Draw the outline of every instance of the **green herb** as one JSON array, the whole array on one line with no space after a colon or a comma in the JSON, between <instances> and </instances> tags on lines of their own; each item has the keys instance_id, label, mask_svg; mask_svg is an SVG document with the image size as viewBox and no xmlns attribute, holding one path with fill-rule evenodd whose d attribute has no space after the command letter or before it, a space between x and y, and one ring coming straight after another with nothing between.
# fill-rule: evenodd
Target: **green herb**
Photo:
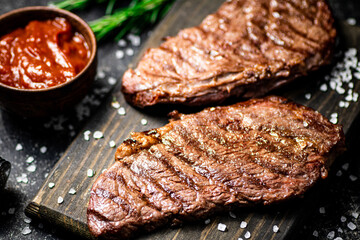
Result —
<instances>
[{"instance_id":1,"label":"green herb","mask_svg":"<svg viewBox=\"0 0 360 240\"><path fill-rule=\"evenodd\" d=\"M99 4L107 4L105 16L91 22L89 24L96 36L97 40L100 40L111 34L116 30L118 30L115 38L117 41L130 31L140 32L142 30L154 24L167 13L174 0L132 0L128 6L114 10L116 0L64 0L53 4L57 7L69 10L83 9L92 6L94 3Z\"/></svg>"}]
</instances>

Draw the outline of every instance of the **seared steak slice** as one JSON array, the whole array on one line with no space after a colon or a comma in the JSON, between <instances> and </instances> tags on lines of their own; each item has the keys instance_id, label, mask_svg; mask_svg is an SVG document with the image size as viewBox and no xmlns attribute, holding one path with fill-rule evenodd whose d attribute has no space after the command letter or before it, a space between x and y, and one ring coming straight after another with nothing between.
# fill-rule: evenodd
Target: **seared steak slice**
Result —
<instances>
[{"instance_id":1,"label":"seared steak slice","mask_svg":"<svg viewBox=\"0 0 360 240\"><path fill-rule=\"evenodd\" d=\"M341 126L332 124L319 113L309 108L301 106L280 97L268 97L264 99L255 99L229 106L208 108L198 113L186 115L174 113L171 122L163 127L146 132L135 133L118 148L114 165L102 174L93 185L88 210L88 227L95 236L128 238L144 230L150 231L166 224L175 224L179 222L207 217L211 213L233 207L279 202L302 194L319 179L327 177L327 170L336 155L344 149L344 135Z\"/></svg>"},{"instance_id":2,"label":"seared steak slice","mask_svg":"<svg viewBox=\"0 0 360 240\"><path fill-rule=\"evenodd\" d=\"M199 26L182 30L174 37L170 37L157 48L148 49L135 70L130 69L125 72L122 82L122 90L128 102L139 107L151 106L159 103L193 105L199 105L220 102L229 97L233 96L249 98L262 96L267 92L288 82L299 76L303 76L325 64L329 64L332 53L336 32L333 25L333 19L328 6L324 0L234 0L225 2L217 12L206 17Z\"/></svg>"}]
</instances>

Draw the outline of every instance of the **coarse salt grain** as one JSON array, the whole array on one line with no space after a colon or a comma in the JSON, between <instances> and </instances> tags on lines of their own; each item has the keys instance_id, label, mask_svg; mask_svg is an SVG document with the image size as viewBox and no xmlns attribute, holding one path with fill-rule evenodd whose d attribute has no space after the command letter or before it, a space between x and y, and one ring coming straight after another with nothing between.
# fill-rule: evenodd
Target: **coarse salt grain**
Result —
<instances>
[{"instance_id":1,"label":"coarse salt grain","mask_svg":"<svg viewBox=\"0 0 360 240\"><path fill-rule=\"evenodd\" d=\"M124 51L120 50L117 50L115 54L115 55L117 59L121 59L124 58L124 54L125 56Z\"/></svg>"},{"instance_id":2,"label":"coarse salt grain","mask_svg":"<svg viewBox=\"0 0 360 240\"><path fill-rule=\"evenodd\" d=\"M359 213L355 212L352 212L351 214L356 220L359 216Z\"/></svg>"},{"instance_id":3,"label":"coarse salt grain","mask_svg":"<svg viewBox=\"0 0 360 240\"><path fill-rule=\"evenodd\" d=\"M48 184L48 186L51 190L55 185L55 183L51 182Z\"/></svg>"},{"instance_id":4,"label":"coarse salt grain","mask_svg":"<svg viewBox=\"0 0 360 240\"><path fill-rule=\"evenodd\" d=\"M243 240L243 238L239 237L238 240Z\"/></svg>"},{"instance_id":5,"label":"coarse salt grain","mask_svg":"<svg viewBox=\"0 0 360 240\"><path fill-rule=\"evenodd\" d=\"M225 224L221 223L219 223L217 228L218 230L223 232L226 231L227 228Z\"/></svg>"},{"instance_id":6,"label":"coarse salt grain","mask_svg":"<svg viewBox=\"0 0 360 240\"><path fill-rule=\"evenodd\" d=\"M76 190L73 188L71 188L68 193L72 195L76 194Z\"/></svg>"},{"instance_id":7,"label":"coarse salt grain","mask_svg":"<svg viewBox=\"0 0 360 240\"><path fill-rule=\"evenodd\" d=\"M62 204L64 200L60 195L57 200L58 205L59 204Z\"/></svg>"},{"instance_id":8,"label":"coarse salt grain","mask_svg":"<svg viewBox=\"0 0 360 240\"><path fill-rule=\"evenodd\" d=\"M42 153L46 153L47 149L47 147L46 146L42 146L40 149L41 154Z\"/></svg>"},{"instance_id":9,"label":"coarse salt grain","mask_svg":"<svg viewBox=\"0 0 360 240\"><path fill-rule=\"evenodd\" d=\"M124 107L120 107L118 110L118 114L124 116L122 115L126 115L126 112Z\"/></svg>"},{"instance_id":10,"label":"coarse salt grain","mask_svg":"<svg viewBox=\"0 0 360 240\"><path fill-rule=\"evenodd\" d=\"M127 48L125 51L126 55L131 56L135 55L134 54L134 50L131 48Z\"/></svg>"},{"instance_id":11,"label":"coarse salt grain","mask_svg":"<svg viewBox=\"0 0 360 240\"><path fill-rule=\"evenodd\" d=\"M116 109L120 108L120 103L117 101L113 101L111 104L112 107Z\"/></svg>"},{"instance_id":12,"label":"coarse salt grain","mask_svg":"<svg viewBox=\"0 0 360 240\"><path fill-rule=\"evenodd\" d=\"M321 85L320 88L321 91L326 92L327 90L327 85L325 83Z\"/></svg>"},{"instance_id":13,"label":"coarse salt grain","mask_svg":"<svg viewBox=\"0 0 360 240\"><path fill-rule=\"evenodd\" d=\"M360 79L360 72L356 72L353 74L355 78Z\"/></svg>"},{"instance_id":14,"label":"coarse salt grain","mask_svg":"<svg viewBox=\"0 0 360 240\"><path fill-rule=\"evenodd\" d=\"M341 170L338 170L336 174L336 176L340 177L341 175L342 177L342 173L343 174Z\"/></svg>"},{"instance_id":15,"label":"coarse salt grain","mask_svg":"<svg viewBox=\"0 0 360 240\"><path fill-rule=\"evenodd\" d=\"M32 221L32 219L28 218L24 218L24 220L23 218L24 222L30 224Z\"/></svg>"},{"instance_id":16,"label":"coarse salt grain","mask_svg":"<svg viewBox=\"0 0 360 240\"><path fill-rule=\"evenodd\" d=\"M251 237L251 233L248 231L247 231L244 236L247 240L248 239Z\"/></svg>"},{"instance_id":17,"label":"coarse salt grain","mask_svg":"<svg viewBox=\"0 0 360 240\"><path fill-rule=\"evenodd\" d=\"M346 171L347 171L349 167L349 163L345 163L342 165L342 169Z\"/></svg>"},{"instance_id":18,"label":"coarse salt grain","mask_svg":"<svg viewBox=\"0 0 360 240\"><path fill-rule=\"evenodd\" d=\"M356 19L354 18L349 18L345 20L347 21L346 22L350 25L356 25Z\"/></svg>"},{"instance_id":19,"label":"coarse salt grain","mask_svg":"<svg viewBox=\"0 0 360 240\"><path fill-rule=\"evenodd\" d=\"M28 183L28 179L26 174L24 173L22 173L21 176L16 177L16 181L19 183L23 183L27 184Z\"/></svg>"},{"instance_id":20,"label":"coarse salt grain","mask_svg":"<svg viewBox=\"0 0 360 240\"><path fill-rule=\"evenodd\" d=\"M104 137L103 133L100 131L95 131L93 135L93 136L95 139L99 139Z\"/></svg>"},{"instance_id":21,"label":"coarse salt grain","mask_svg":"<svg viewBox=\"0 0 360 240\"><path fill-rule=\"evenodd\" d=\"M277 233L279 231L279 227L276 225L274 225L273 228L273 232Z\"/></svg>"},{"instance_id":22,"label":"coarse salt grain","mask_svg":"<svg viewBox=\"0 0 360 240\"><path fill-rule=\"evenodd\" d=\"M15 148L16 151L21 151L23 148L23 146L19 143L18 143Z\"/></svg>"},{"instance_id":23,"label":"coarse salt grain","mask_svg":"<svg viewBox=\"0 0 360 240\"><path fill-rule=\"evenodd\" d=\"M245 228L247 227L247 222L243 221L240 223L240 228L244 229Z\"/></svg>"},{"instance_id":24,"label":"coarse salt grain","mask_svg":"<svg viewBox=\"0 0 360 240\"><path fill-rule=\"evenodd\" d=\"M87 172L87 176L90 178L94 176L95 175L95 171L91 169L88 169Z\"/></svg>"},{"instance_id":25,"label":"coarse salt grain","mask_svg":"<svg viewBox=\"0 0 360 240\"><path fill-rule=\"evenodd\" d=\"M145 126L146 125L148 124L148 121L145 119L141 119L141 124Z\"/></svg>"},{"instance_id":26,"label":"coarse salt grain","mask_svg":"<svg viewBox=\"0 0 360 240\"><path fill-rule=\"evenodd\" d=\"M8 211L9 214L12 215L15 213L15 208L9 208Z\"/></svg>"},{"instance_id":27,"label":"coarse salt grain","mask_svg":"<svg viewBox=\"0 0 360 240\"><path fill-rule=\"evenodd\" d=\"M305 121L304 120L303 125L304 127L308 127L308 123Z\"/></svg>"},{"instance_id":28,"label":"coarse salt grain","mask_svg":"<svg viewBox=\"0 0 360 240\"><path fill-rule=\"evenodd\" d=\"M84 140L89 141L90 139L90 137L91 131L87 130L84 132Z\"/></svg>"},{"instance_id":29,"label":"coarse salt grain","mask_svg":"<svg viewBox=\"0 0 360 240\"><path fill-rule=\"evenodd\" d=\"M320 207L319 210L319 211L321 214L325 214L325 212L326 212L324 207Z\"/></svg>"},{"instance_id":30,"label":"coarse salt grain","mask_svg":"<svg viewBox=\"0 0 360 240\"><path fill-rule=\"evenodd\" d=\"M120 39L117 44L118 44L119 47L125 47L127 45L125 40L124 39Z\"/></svg>"},{"instance_id":31,"label":"coarse salt grain","mask_svg":"<svg viewBox=\"0 0 360 240\"><path fill-rule=\"evenodd\" d=\"M347 225L348 228L353 231L354 230L356 229L356 225L352 222L349 222Z\"/></svg>"},{"instance_id":32,"label":"coarse salt grain","mask_svg":"<svg viewBox=\"0 0 360 240\"><path fill-rule=\"evenodd\" d=\"M115 85L117 83L117 79L113 77L109 77L108 79L108 83L111 85Z\"/></svg>"},{"instance_id":33,"label":"coarse salt grain","mask_svg":"<svg viewBox=\"0 0 360 240\"><path fill-rule=\"evenodd\" d=\"M338 119L336 118L330 118L330 120L329 121L334 124L337 124L338 123Z\"/></svg>"},{"instance_id":34,"label":"coarse salt grain","mask_svg":"<svg viewBox=\"0 0 360 240\"><path fill-rule=\"evenodd\" d=\"M311 98L311 93L307 93L306 95L305 93L305 99L310 100Z\"/></svg>"},{"instance_id":35,"label":"coarse salt grain","mask_svg":"<svg viewBox=\"0 0 360 240\"><path fill-rule=\"evenodd\" d=\"M114 148L116 145L115 141L111 140L109 143L109 146L112 148Z\"/></svg>"},{"instance_id":36,"label":"coarse salt grain","mask_svg":"<svg viewBox=\"0 0 360 240\"><path fill-rule=\"evenodd\" d=\"M355 181L359 178L358 177L354 175L350 175L349 178L351 181Z\"/></svg>"},{"instance_id":37,"label":"coarse salt grain","mask_svg":"<svg viewBox=\"0 0 360 240\"><path fill-rule=\"evenodd\" d=\"M335 231L332 231L328 233L327 238L329 239L333 239L335 236Z\"/></svg>"},{"instance_id":38,"label":"coarse salt grain","mask_svg":"<svg viewBox=\"0 0 360 240\"><path fill-rule=\"evenodd\" d=\"M344 233L343 232L342 228L339 227L337 231L340 233Z\"/></svg>"},{"instance_id":39,"label":"coarse salt grain","mask_svg":"<svg viewBox=\"0 0 360 240\"><path fill-rule=\"evenodd\" d=\"M341 216L340 220L342 221L340 222L345 222L347 219L345 216Z\"/></svg>"},{"instance_id":40,"label":"coarse salt grain","mask_svg":"<svg viewBox=\"0 0 360 240\"><path fill-rule=\"evenodd\" d=\"M313 232L313 236L316 237L320 236L319 235L318 231L314 230Z\"/></svg>"},{"instance_id":41,"label":"coarse salt grain","mask_svg":"<svg viewBox=\"0 0 360 240\"><path fill-rule=\"evenodd\" d=\"M33 162L34 161L34 157L31 156L26 159L26 163L30 163L29 164Z\"/></svg>"},{"instance_id":42,"label":"coarse salt grain","mask_svg":"<svg viewBox=\"0 0 360 240\"><path fill-rule=\"evenodd\" d=\"M343 238L339 237L337 237L333 240L343 240Z\"/></svg>"},{"instance_id":43,"label":"coarse salt grain","mask_svg":"<svg viewBox=\"0 0 360 240\"><path fill-rule=\"evenodd\" d=\"M138 36L133 34L129 34L127 37L130 41L133 46L139 46L141 43L141 38Z\"/></svg>"},{"instance_id":44,"label":"coarse salt grain","mask_svg":"<svg viewBox=\"0 0 360 240\"><path fill-rule=\"evenodd\" d=\"M97 75L95 76L98 78L103 79L105 76L105 72L103 71L98 71Z\"/></svg>"},{"instance_id":45,"label":"coarse salt grain","mask_svg":"<svg viewBox=\"0 0 360 240\"><path fill-rule=\"evenodd\" d=\"M207 219L203 222L207 225L212 221L209 219Z\"/></svg>"},{"instance_id":46,"label":"coarse salt grain","mask_svg":"<svg viewBox=\"0 0 360 240\"><path fill-rule=\"evenodd\" d=\"M31 165L26 168L27 170L27 171L31 172L35 172L36 170L36 165L33 164Z\"/></svg>"},{"instance_id":47,"label":"coarse salt grain","mask_svg":"<svg viewBox=\"0 0 360 240\"><path fill-rule=\"evenodd\" d=\"M28 227L24 227L21 232L23 235L27 235L31 233L32 232L30 228L27 226Z\"/></svg>"},{"instance_id":48,"label":"coarse salt grain","mask_svg":"<svg viewBox=\"0 0 360 240\"><path fill-rule=\"evenodd\" d=\"M235 219L236 217L235 213L234 213L230 211L229 214L230 217Z\"/></svg>"}]
</instances>

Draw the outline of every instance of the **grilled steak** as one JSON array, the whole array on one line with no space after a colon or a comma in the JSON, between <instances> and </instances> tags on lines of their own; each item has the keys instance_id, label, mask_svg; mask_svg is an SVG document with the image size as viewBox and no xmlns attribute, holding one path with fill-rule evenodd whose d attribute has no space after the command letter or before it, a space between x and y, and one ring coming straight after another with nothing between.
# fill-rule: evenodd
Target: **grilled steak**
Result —
<instances>
[{"instance_id":1,"label":"grilled steak","mask_svg":"<svg viewBox=\"0 0 360 240\"><path fill-rule=\"evenodd\" d=\"M333 26L333 19L328 6L324 0L234 0L225 2L216 13L208 16L199 26L182 30L174 37L170 37L157 48L149 49L140 61L136 69L130 69L125 72L122 82L122 90L128 102L139 107L145 107L160 103L192 105L200 105L219 102L231 96L250 98L262 96L267 92L288 82L299 76L303 76L325 64L330 62L336 31Z\"/></svg>"},{"instance_id":2,"label":"grilled steak","mask_svg":"<svg viewBox=\"0 0 360 240\"><path fill-rule=\"evenodd\" d=\"M174 224L185 221L207 217L211 213L228 208L258 204L268 204L285 200L302 194L319 179L327 177L327 170L336 155L344 149L344 135L341 126L332 124L319 113L309 108L301 106L280 97L268 97L264 99L255 99L229 106L208 108L196 114L183 115L175 113L170 123L160 128L141 133L135 133L118 148L115 157L117 161L97 179L92 188L88 209L88 227L94 235L112 238L128 238L141 231L150 231L166 224Z\"/></svg>"}]
</instances>

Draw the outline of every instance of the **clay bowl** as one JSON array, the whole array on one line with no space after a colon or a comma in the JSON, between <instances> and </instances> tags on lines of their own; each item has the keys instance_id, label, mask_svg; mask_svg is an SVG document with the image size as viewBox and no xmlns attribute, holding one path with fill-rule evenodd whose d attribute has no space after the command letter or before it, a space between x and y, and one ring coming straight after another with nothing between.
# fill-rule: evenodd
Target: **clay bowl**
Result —
<instances>
[{"instance_id":1,"label":"clay bowl","mask_svg":"<svg viewBox=\"0 0 360 240\"><path fill-rule=\"evenodd\" d=\"M31 20L41 20L52 19L58 17L62 17L68 20L73 27L73 29L83 35L89 47L90 53L89 61L83 70L72 79L62 84L48 88L38 89L21 89L13 87L0 83L0 107L7 111L24 117L39 118L62 112L72 107L84 97L90 88L94 80L97 67L97 50L96 39L91 29L86 22L76 15L68 11L50 7L38 6L17 9L0 16L1 36L21 27L25 27Z\"/></svg>"}]
</instances>

